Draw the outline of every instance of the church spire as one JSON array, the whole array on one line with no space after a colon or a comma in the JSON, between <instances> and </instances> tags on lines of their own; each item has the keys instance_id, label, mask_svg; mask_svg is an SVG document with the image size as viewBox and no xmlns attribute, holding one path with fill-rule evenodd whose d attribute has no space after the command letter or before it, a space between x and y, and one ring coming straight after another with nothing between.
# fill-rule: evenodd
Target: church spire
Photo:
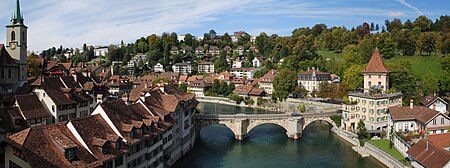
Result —
<instances>
[{"instance_id":1,"label":"church spire","mask_svg":"<svg viewBox=\"0 0 450 168\"><path fill-rule=\"evenodd\" d=\"M11 20L12 24L23 24L23 20L24 20L22 16L22 13L21 13L19 0L16 0L16 6L13 13L12 18Z\"/></svg>"}]
</instances>

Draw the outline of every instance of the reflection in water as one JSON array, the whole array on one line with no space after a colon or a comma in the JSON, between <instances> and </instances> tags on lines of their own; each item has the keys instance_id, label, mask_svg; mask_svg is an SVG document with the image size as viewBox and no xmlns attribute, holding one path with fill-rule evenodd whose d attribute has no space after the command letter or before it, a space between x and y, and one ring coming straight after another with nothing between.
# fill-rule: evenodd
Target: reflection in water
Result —
<instances>
[{"instance_id":1,"label":"reflection in water","mask_svg":"<svg viewBox=\"0 0 450 168\"><path fill-rule=\"evenodd\" d=\"M247 138L243 141L238 141L234 139L233 132L225 126L219 125L211 125L202 129L200 136L195 145L193 150L177 162L174 166L176 168L213 168L219 167L234 168L266 168L278 167L282 168L297 167L325 167L329 168L333 167L360 167L365 168L384 167L382 164L371 158L362 158L351 149L351 145L340 139L330 131L327 123L315 122L307 127L303 133L303 137L299 140L292 140L287 138L284 128L271 124L266 124L258 126L250 131Z\"/></svg>"}]
</instances>

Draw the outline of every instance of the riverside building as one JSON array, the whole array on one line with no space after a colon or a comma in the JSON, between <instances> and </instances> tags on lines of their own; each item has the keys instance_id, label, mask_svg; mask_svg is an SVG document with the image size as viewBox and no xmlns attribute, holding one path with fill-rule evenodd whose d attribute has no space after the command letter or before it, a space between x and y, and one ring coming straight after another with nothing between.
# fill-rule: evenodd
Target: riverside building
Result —
<instances>
[{"instance_id":1,"label":"riverside building","mask_svg":"<svg viewBox=\"0 0 450 168\"><path fill-rule=\"evenodd\" d=\"M194 99L194 95L178 91L173 85L156 85L136 93L140 94L138 100L131 102L126 102L119 100L104 102L98 105L90 116L49 125L28 128L13 135L6 139L5 152L5 167L85 167L156 168L170 167L177 160L191 149L194 144L196 136L194 125L194 112L198 102Z\"/></svg>"},{"instance_id":2,"label":"riverside building","mask_svg":"<svg viewBox=\"0 0 450 168\"><path fill-rule=\"evenodd\" d=\"M392 93L387 92L389 89L389 71L385 66L382 58L377 48L376 48L368 64L361 73L364 75L364 88L361 90L349 93L348 98L349 102L343 106L342 121L342 126L345 130L356 131L359 121L362 120L365 124L366 128L373 133L383 131L381 130L386 130L388 118L387 112L389 107L400 107L402 104L402 95L400 92Z\"/></svg>"}]
</instances>

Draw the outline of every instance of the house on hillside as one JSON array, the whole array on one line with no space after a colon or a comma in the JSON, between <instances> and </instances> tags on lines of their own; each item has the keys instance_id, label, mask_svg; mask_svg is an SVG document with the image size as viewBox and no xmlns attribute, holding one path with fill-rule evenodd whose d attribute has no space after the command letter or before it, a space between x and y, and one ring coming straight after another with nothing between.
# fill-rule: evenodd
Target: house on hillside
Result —
<instances>
[{"instance_id":1,"label":"house on hillside","mask_svg":"<svg viewBox=\"0 0 450 168\"><path fill-rule=\"evenodd\" d=\"M264 62L264 58L261 56L257 56L259 57L255 57L252 61L252 64L254 68L260 68L261 67L263 62Z\"/></svg>"},{"instance_id":2,"label":"house on hillside","mask_svg":"<svg viewBox=\"0 0 450 168\"><path fill-rule=\"evenodd\" d=\"M157 63L154 67L153 71L154 69L154 72L158 73L165 72L164 67L161 63Z\"/></svg>"},{"instance_id":3,"label":"house on hillside","mask_svg":"<svg viewBox=\"0 0 450 168\"><path fill-rule=\"evenodd\" d=\"M433 109L442 113L446 113L447 111L448 102L447 102L441 98L435 95L430 95L423 97L420 101L421 105L422 105L431 109Z\"/></svg>"},{"instance_id":4,"label":"house on hillside","mask_svg":"<svg viewBox=\"0 0 450 168\"><path fill-rule=\"evenodd\" d=\"M198 73L204 73L209 74L214 73L214 64L211 62L202 62L198 64Z\"/></svg>"},{"instance_id":5,"label":"house on hillside","mask_svg":"<svg viewBox=\"0 0 450 168\"><path fill-rule=\"evenodd\" d=\"M319 68L312 67L312 69L308 68L308 71L302 73L298 75L298 85L310 92L310 93L314 91L318 91L321 83L331 83L332 81L330 73L323 72L318 69Z\"/></svg>"}]
</instances>

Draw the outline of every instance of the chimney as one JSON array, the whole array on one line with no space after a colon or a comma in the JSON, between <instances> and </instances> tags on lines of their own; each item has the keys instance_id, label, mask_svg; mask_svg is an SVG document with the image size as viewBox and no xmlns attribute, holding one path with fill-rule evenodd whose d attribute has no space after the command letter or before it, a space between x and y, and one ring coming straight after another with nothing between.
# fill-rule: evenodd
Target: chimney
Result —
<instances>
[{"instance_id":1,"label":"chimney","mask_svg":"<svg viewBox=\"0 0 450 168\"><path fill-rule=\"evenodd\" d=\"M412 98L410 101L410 108L413 109L414 105L413 100Z\"/></svg>"}]
</instances>

